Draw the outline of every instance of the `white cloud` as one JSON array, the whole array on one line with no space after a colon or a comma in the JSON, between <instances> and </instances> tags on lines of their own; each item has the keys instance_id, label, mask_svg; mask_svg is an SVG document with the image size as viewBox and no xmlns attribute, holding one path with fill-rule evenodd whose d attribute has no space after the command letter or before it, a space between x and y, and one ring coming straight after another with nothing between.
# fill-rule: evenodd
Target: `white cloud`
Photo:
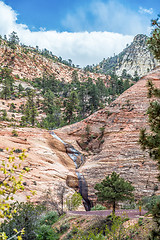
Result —
<instances>
[{"instance_id":1,"label":"white cloud","mask_svg":"<svg viewBox=\"0 0 160 240\"><path fill-rule=\"evenodd\" d=\"M139 33L147 33L147 28L150 24L150 20L144 15L138 13L123 5L116 0L111 0L107 1L101 0L92 0L91 4L88 4L86 8L78 8L74 11L68 13L62 23L68 30L75 31L84 31L87 29L90 31L96 30L97 31L104 31L111 32L111 31L123 34L135 35Z\"/></svg>"},{"instance_id":2,"label":"white cloud","mask_svg":"<svg viewBox=\"0 0 160 240\"><path fill-rule=\"evenodd\" d=\"M78 32L72 33L66 32L46 31L43 29L37 32L35 31L30 31L26 25L16 23L17 15L14 10L10 7L6 5L0 0L0 33L3 37L4 34L9 35L13 30L16 31L22 43L29 45L34 46L38 45L41 49L46 48L51 51L54 55L60 56L64 59L72 59L73 63L82 66L99 63L103 59L118 53L126 46L126 44L132 42L133 36L114 33L103 31L105 32Z\"/></svg>"},{"instance_id":3,"label":"white cloud","mask_svg":"<svg viewBox=\"0 0 160 240\"><path fill-rule=\"evenodd\" d=\"M151 14L149 15L153 14L153 8L146 9L142 7L139 7L139 13L144 14Z\"/></svg>"}]
</instances>

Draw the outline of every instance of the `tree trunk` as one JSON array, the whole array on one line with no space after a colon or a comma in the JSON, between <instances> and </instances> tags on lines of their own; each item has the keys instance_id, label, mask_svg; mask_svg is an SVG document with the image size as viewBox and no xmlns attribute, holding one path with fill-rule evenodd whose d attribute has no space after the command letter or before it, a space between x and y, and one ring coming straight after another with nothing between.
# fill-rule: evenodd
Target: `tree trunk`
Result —
<instances>
[{"instance_id":1,"label":"tree trunk","mask_svg":"<svg viewBox=\"0 0 160 240\"><path fill-rule=\"evenodd\" d=\"M114 200L113 205L113 214L115 214L116 202Z\"/></svg>"}]
</instances>

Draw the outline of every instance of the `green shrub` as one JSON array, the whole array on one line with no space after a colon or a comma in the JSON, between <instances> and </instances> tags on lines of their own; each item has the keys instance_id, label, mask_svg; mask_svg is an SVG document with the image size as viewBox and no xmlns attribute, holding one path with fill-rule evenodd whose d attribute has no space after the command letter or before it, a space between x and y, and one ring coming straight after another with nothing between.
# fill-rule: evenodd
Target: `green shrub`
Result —
<instances>
[{"instance_id":1,"label":"green shrub","mask_svg":"<svg viewBox=\"0 0 160 240\"><path fill-rule=\"evenodd\" d=\"M15 149L14 152L17 153L21 153L23 151L20 149Z\"/></svg>"},{"instance_id":2,"label":"green shrub","mask_svg":"<svg viewBox=\"0 0 160 240\"><path fill-rule=\"evenodd\" d=\"M10 210L8 211L12 212L14 211L16 212L12 213L13 218L11 220L6 218L6 219L0 226L0 232L5 232L8 237L8 238L14 235L15 233L13 229L17 229L18 232L22 230L24 227L25 231L25 232L23 236L23 240L32 240L36 239L35 229L37 228L38 224L38 219L43 210L44 210L43 207L38 205L36 206L32 203L21 203L15 202L17 203L12 204Z\"/></svg>"},{"instance_id":3,"label":"green shrub","mask_svg":"<svg viewBox=\"0 0 160 240\"><path fill-rule=\"evenodd\" d=\"M137 206L135 202L130 202L132 203L129 202L124 204L123 204L121 208L124 209L136 209Z\"/></svg>"},{"instance_id":4,"label":"green shrub","mask_svg":"<svg viewBox=\"0 0 160 240\"><path fill-rule=\"evenodd\" d=\"M43 225L39 227L37 231L37 235L36 240L59 240L58 232L57 234L52 228L50 228L52 227L47 225Z\"/></svg>"},{"instance_id":5,"label":"green shrub","mask_svg":"<svg viewBox=\"0 0 160 240\"><path fill-rule=\"evenodd\" d=\"M12 132L12 136L17 137L18 135L17 131L14 129Z\"/></svg>"},{"instance_id":6,"label":"green shrub","mask_svg":"<svg viewBox=\"0 0 160 240\"><path fill-rule=\"evenodd\" d=\"M139 226L142 226L143 224L143 218L139 218L138 223Z\"/></svg>"},{"instance_id":7,"label":"green shrub","mask_svg":"<svg viewBox=\"0 0 160 240\"><path fill-rule=\"evenodd\" d=\"M90 211L102 210L106 210L106 207L100 204L98 204L90 209L92 210Z\"/></svg>"},{"instance_id":8,"label":"green shrub","mask_svg":"<svg viewBox=\"0 0 160 240\"><path fill-rule=\"evenodd\" d=\"M147 209L148 211L152 211L153 207L157 204L156 203L160 201L160 196L152 195L154 196L148 197L144 197L142 200L142 204L146 210Z\"/></svg>"},{"instance_id":9,"label":"green shrub","mask_svg":"<svg viewBox=\"0 0 160 240\"><path fill-rule=\"evenodd\" d=\"M59 232L62 233L66 232L70 227L70 224L67 223L62 225L61 224Z\"/></svg>"},{"instance_id":10,"label":"green shrub","mask_svg":"<svg viewBox=\"0 0 160 240\"><path fill-rule=\"evenodd\" d=\"M41 218L39 222L40 224L41 225L45 225L43 224L48 225L52 225L58 220L58 216L56 212L52 211L48 212L47 213L47 214Z\"/></svg>"},{"instance_id":11,"label":"green shrub","mask_svg":"<svg viewBox=\"0 0 160 240\"><path fill-rule=\"evenodd\" d=\"M66 203L68 210L73 211L71 210L75 210L81 205L82 201L82 197L79 193L75 192L73 195L66 200Z\"/></svg>"}]
</instances>

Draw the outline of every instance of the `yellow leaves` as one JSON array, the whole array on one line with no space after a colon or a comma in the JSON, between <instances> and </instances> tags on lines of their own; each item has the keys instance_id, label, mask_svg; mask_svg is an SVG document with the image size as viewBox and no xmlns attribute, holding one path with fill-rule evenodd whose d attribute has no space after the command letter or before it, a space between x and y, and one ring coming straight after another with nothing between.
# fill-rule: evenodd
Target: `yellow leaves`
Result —
<instances>
[{"instance_id":1,"label":"yellow leaves","mask_svg":"<svg viewBox=\"0 0 160 240\"><path fill-rule=\"evenodd\" d=\"M8 238L9 237L7 237L5 232L1 232L3 233L0 233L0 239L5 240Z\"/></svg>"},{"instance_id":2,"label":"yellow leaves","mask_svg":"<svg viewBox=\"0 0 160 240\"><path fill-rule=\"evenodd\" d=\"M24 227L21 231L21 234L24 235L25 234L25 230Z\"/></svg>"},{"instance_id":3,"label":"yellow leaves","mask_svg":"<svg viewBox=\"0 0 160 240\"><path fill-rule=\"evenodd\" d=\"M28 198L26 199L30 200L31 196L29 195L25 197Z\"/></svg>"},{"instance_id":4,"label":"yellow leaves","mask_svg":"<svg viewBox=\"0 0 160 240\"><path fill-rule=\"evenodd\" d=\"M10 152L8 148L6 148L6 151L9 151L9 155L7 159L5 160L1 160L0 162L0 166L1 164L0 170L2 178L0 184L0 218L5 218L3 217L12 218L12 215L8 213L10 212L7 210L9 210L11 202L12 201L14 200L14 194L19 190L23 191L24 189L24 187L22 183L24 173L26 173L26 170L21 169L22 167L20 160L24 160L26 157L26 153L25 155L26 150L22 150L24 151L20 154L18 155L15 154L14 156L14 150L13 148ZM29 169L30 168L26 169L29 170ZM2 195L2 199L1 197Z\"/></svg>"},{"instance_id":5,"label":"yellow leaves","mask_svg":"<svg viewBox=\"0 0 160 240\"><path fill-rule=\"evenodd\" d=\"M25 171L28 172L31 170L27 167L25 167Z\"/></svg>"},{"instance_id":6,"label":"yellow leaves","mask_svg":"<svg viewBox=\"0 0 160 240\"><path fill-rule=\"evenodd\" d=\"M3 172L6 176L7 171L4 167Z\"/></svg>"},{"instance_id":7,"label":"yellow leaves","mask_svg":"<svg viewBox=\"0 0 160 240\"><path fill-rule=\"evenodd\" d=\"M22 160L23 160L23 156L21 155L19 155L19 159Z\"/></svg>"},{"instance_id":8,"label":"yellow leaves","mask_svg":"<svg viewBox=\"0 0 160 240\"><path fill-rule=\"evenodd\" d=\"M17 240L22 240L22 238L23 237L19 236L18 235Z\"/></svg>"},{"instance_id":9,"label":"yellow leaves","mask_svg":"<svg viewBox=\"0 0 160 240\"><path fill-rule=\"evenodd\" d=\"M4 166L5 166L5 161L3 160L1 165Z\"/></svg>"},{"instance_id":10,"label":"yellow leaves","mask_svg":"<svg viewBox=\"0 0 160 240\"><path fill-rule=\"evenodd\" d=\"M36 195L37 192L32 190L31 191L31 192L33 196Z\"/></svg>"},{"instance_id":11,"label":"yellow leaves","mask_svg":"<svg viewBox=\"0 0 160 240\"><path fill-rule=\"evenodd\" d=\"M17 237L17 240L22 240L22 236L21 235L23 235L25 232L24 228L21 231L18 232L18 230L17 229L13 229L16 234ZM20 235L19 234L20 234ZM19 236L18 236L19 235Z\"/></svg>"}]
</instances>

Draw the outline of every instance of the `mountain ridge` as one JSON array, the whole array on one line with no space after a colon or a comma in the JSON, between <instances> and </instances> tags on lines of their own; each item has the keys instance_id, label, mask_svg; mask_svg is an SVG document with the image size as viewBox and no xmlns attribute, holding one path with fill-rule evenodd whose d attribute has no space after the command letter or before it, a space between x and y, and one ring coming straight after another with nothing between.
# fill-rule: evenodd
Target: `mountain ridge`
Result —
<instances>
[{"instance_id":1,"label":"mountain ridge","mask_svg":"<svg viewBox=\"0 0 160 240\"><path fill-rule=\"evenodd\" d=\"M35 48L25 46L21 46L17 44L14 45L13 49L6 40L1 39L0 44L0 66L2 69L5 65L6 66L12 70L12 73L15 78L26 79L32 80L36 78L43 77L44 74L50 75L54 74L57 79L63 81L67 82L71 82L72 78L72 74L75 70L79 73L78 74L79 79L86 79L89 77L93 78L96 80L98 78L106 79L106 75L105 74L97 73L85 72L84 70L63 64L62 62L58 61L58 59L55 55L53 60L53 58L48 58L39 53Z\"/></svg>"},{"instance_id":2,"label":"mountain ridge","mask_svg":"<svg viewBox=\"0 0 160 240\"><path fill-rule=\"evenodd\" d=\"M98 71L104 73L108 73L111 71L115 72L118 76L122 75L124 70L125 70L127 74L131 75L133 78L136 74L137 75L141 77L149 72L155 68L159 63L153 56L153 55L148 48L147 44L146 43L148 38L147 36L142 34L137 34L134 38L131 44L126 47L122 52L117 55L116 56L105 59L96 66L97 69L98 67Z\"/></svg>"}]
</instances>

